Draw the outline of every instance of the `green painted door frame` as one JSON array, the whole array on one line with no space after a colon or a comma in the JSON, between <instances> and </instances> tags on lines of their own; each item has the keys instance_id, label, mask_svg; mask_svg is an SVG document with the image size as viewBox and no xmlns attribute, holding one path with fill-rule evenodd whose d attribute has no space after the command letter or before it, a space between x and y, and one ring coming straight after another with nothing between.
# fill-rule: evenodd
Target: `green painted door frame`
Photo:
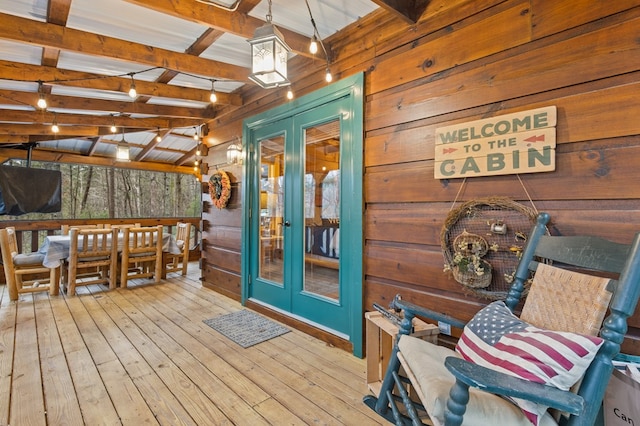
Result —
<instances>
[{"instance_id":1,"label":"green painted door frame","mask_svg":"<svg viewBox=\"0 0 640 426\"><path fill-rule=\"evenodd\" d=\"M251 298L256 277L251 274L258 262L258 252L253 242L258 231L255 206L260 206L260 167L256 143L259 138L274 134L293 135L300 144L299 128L307 123L322 122L325 111L334 111L327 119L340 117L341 123L340 166L341 179L340 188L341 197L340 204L340 303L329 304L325 301L301 296L297 289L291 296L296 307L291 315L303 320L309 315L317 319L308 321L329 331L340 329L336 334L352 342L354 356L363 357L363 264L362 260L363 244L363 105L364 75L359 73L286 104L247 119L243 122L244 177L242 181L243 191L242 258L241 264L242 304ZM274 306L286 302L287 295L277 289L273 300ZM340 317L339 324L330 315L332 309L344 311L345 315ZM299 259L303 258L302 247L294 245L296 252L288 255ZM301 147L287 151L287 155L299 156ZM324 317L317 312L326 312Z\"/></svg>"}]
</instances>

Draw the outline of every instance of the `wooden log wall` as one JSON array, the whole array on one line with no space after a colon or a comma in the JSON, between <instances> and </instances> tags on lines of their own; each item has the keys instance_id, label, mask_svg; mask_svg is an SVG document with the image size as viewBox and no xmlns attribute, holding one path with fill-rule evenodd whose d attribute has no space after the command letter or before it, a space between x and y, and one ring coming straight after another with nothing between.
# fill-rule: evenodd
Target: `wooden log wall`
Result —
<instances>
[{"instance_id":1,"label":"wooden log wall","mask_svg":"<svg viewBox=\"0 0 640 426\"><path fill-rule=\"evenodd\" d=\"M439 233L452 204L496 195L529 204L529 196L538 210L551 213L553 234L593 234L627 244L640 229L640 186L634 184L640 176L640 96L640 7L636 0L601 2L597 0L432 0L419 23L412 26L380 9L328 40L336 56L330 67L343 77L357 72L366 71L365 138L365 175L364 278L365 310L369 310L374 302L387 304L397 292L409 300L467 320L488 301L466 294L458 283L444 273ZM520 175L521 183L514 175L443 180L434 179L434 136L435 128L552 105L558 110L556 165L555 172ZM208 286L240 298L240 200L234 196L229 211L203 213L203 220L221 228L204 234L207 242L205 281ZM242 119L282 103L283 92L249 88L241 111L220 116L213 132L221 143L241 134ZM315 90L322 84L321 65L299 57L289 62L297 95ZM640 355L640 313L634 315L622 351ZM236 170L234 183L241 181L241 170Z\"/></svg>"},{"instance_id":2,"label":"wooden log wall","mask_svg":"<svg viewBox=\"0 0 640 426\"><path fill-rule=\"evenodd\" d=\"M241 283L240 279L241 267L241 245L242 201L241 187L242 165L226 165L226 146L218 146L209 149L209 175L203 175L203 205L201 266L204 286L215 290L235 300L240 300L241 294ZM211 201L208 190L208 178L219 169L227 173L231 182L231 196L225 209L217 209Z\"/></svg>"}]
</instances>

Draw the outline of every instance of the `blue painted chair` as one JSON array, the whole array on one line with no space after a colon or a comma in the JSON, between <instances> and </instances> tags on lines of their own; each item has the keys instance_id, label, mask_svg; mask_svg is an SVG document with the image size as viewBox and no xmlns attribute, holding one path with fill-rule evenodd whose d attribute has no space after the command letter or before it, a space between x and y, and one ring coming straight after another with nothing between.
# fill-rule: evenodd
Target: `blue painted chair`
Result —
<instances>
[{"instance_id":1,"label":"blue painted chair","mask_svg":"<svg viewBox=\"0 0 640 426\"><path fill-rule=\"evenodd\" d=\"M627 320L635 311L640 293L640 232L629 246L594 237L549 236L546 231L549 215L541 212L529 237L516 271L514 282L506 300L491 303L467 323L404 301L398 295L391 306L403 311L404 317L379 396L367 395L364 403L393 423L420 425L427 416L434 425L592 425L601 422L600 411L606 388L613 369L612 360L619 352L627 327ZM455 351L409 336L415 315L445 322L464 330ZM533 345L534 349L525 349L520 340ZM520 318L511 313L521 306ZM525 304L520 304L521 297L526 294Z\"/></svg>"}]
</instances>

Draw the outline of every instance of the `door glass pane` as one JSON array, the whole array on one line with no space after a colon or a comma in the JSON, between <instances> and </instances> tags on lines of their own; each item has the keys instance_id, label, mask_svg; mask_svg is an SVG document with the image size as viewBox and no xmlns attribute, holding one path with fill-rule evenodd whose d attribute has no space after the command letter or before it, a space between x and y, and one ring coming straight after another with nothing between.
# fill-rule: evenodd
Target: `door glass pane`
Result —
<instances>
[{"instance_id":1,"label":"door glass pane","mask_svg":"<svg viewBox=\"0 0 640 426\"><path fill-rule=\"evenodd\" d=\"M283 281L283 275L284 244L283 237L284 193L284 145L285 139L283 135L259 141L261 158L260 167L260 240L259 263L259 276L282 285Z\"/></svg>"},{"instance_id":2,"label":"door glass pane","mask_svg":"<svg viewBox=\"0 0 640 426\"><path fill-rule=\"evenodd\" d=\"M339 299L340 209L340 121L337 119L328 123L305 129L304 209L305 215L305 229L304 236L305 258L304 291L337 300Z\"/></svg>"}]
</instances>

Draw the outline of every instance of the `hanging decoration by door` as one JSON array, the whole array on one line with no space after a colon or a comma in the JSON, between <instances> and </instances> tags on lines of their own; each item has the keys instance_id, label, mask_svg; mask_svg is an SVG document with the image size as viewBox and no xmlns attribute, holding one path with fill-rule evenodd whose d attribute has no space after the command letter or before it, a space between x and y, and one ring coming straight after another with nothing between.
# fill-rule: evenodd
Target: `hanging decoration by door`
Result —
<instances>
[{"instance_id":1,"label":"hanging decoration by door","mask_svg":"<svg viewBox=\"0 0 640 426\"><path fill-rule=\"evenodd\" d=\"M231 185L229 177L227 173L223 171L218 171L210 177L208 184L210 197L216 208L221 209L226 207L231 195Z\"/></svg>"},{"instance_id":2,"label":"hanging decoration by door","mask_svg":"<svg viewBox=\"0 0 640 426\"><path fill-rule=\"evenodd\" d=\"M512 200L497 197L485 199L467 201L449 212L441 232L441 242L445 263L445 271L452 273L454 279L462 285L465 291L486 299L495 300L504 299L514 278L515 270L526 242L528 233L535 223L535 211Z\"/></svg>"}]
</instances>

